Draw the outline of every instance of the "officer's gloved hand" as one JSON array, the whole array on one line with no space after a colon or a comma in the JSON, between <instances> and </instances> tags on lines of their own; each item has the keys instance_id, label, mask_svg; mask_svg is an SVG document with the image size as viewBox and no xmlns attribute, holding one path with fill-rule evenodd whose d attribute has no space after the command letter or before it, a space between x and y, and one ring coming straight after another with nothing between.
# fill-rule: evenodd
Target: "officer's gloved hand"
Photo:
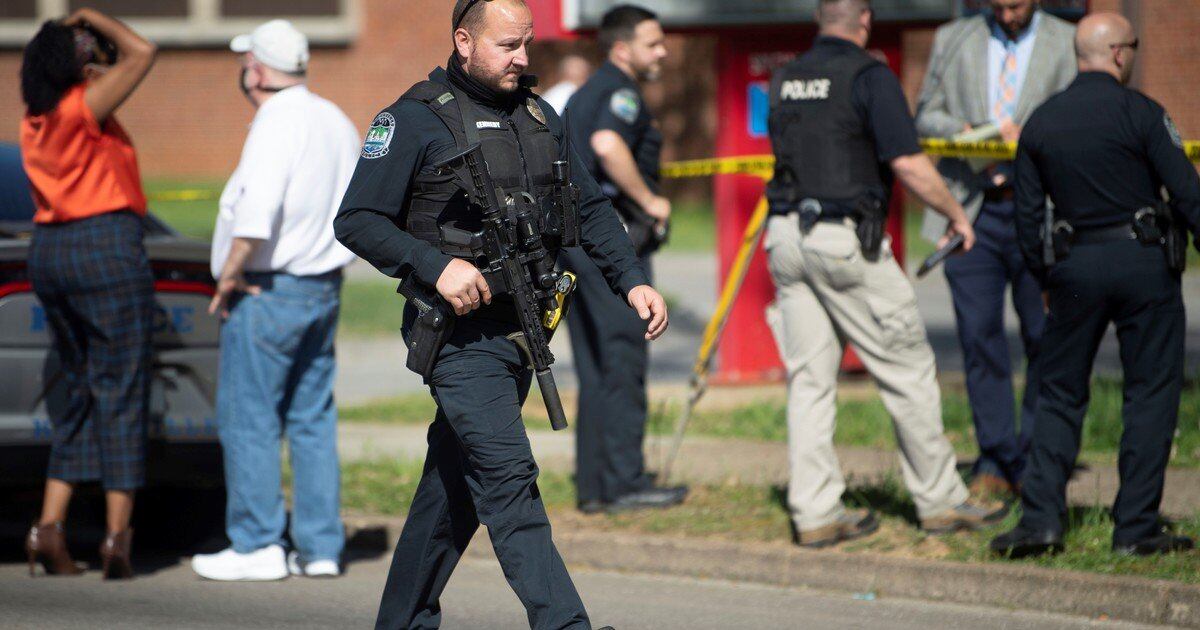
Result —
<instances>
[{"instance_id":1,"label":"officer's gloved hand","mask_svg":"<svg viewBox=\"0 0 1200 630\"><path fill-rule=\"evenodd\" d=\"M629 292L628 299L630 306L636 310L640 318L649 322L645 338L652 341L660 337L666 330L669 324L668 312L665 301L657 291L648 285L639 285Z\"/></svg>"},{"instance_id":2,"label":"officer's gloved hand","mask_svg":"<svg viewBox=\"0 0 1200 630\"><path fill-rule=\"evenodd\" d=\"M492 299L491 291L482 275L474 265L461 259L453 259L442 272L436 284L436 290L451 306L457 315L465 315L479 308L484 304L490 304Z\"/></svg>"}]
</instances>

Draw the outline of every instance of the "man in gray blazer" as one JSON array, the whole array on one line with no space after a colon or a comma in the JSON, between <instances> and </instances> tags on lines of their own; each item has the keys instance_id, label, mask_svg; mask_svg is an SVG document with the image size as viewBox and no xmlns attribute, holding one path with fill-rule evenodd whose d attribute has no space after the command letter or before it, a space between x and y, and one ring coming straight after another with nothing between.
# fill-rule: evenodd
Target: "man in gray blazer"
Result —
<instances>
[{"instance_id":1,"label":"man in gray blazer","mask_svg":"<svg viewBox=\"0 0 1200 630\"><path fill-rule=\"evenodd\" d=\"M1039 284L1025 266L1016 242L1011 163L982 163L978 160L942 159L938 168L976 226L977 244L971 252L948 260L945 273L951 288L965 364L966 379L980 453L973 472L972 490L981 493L1009 493L1021 478L1032 432L1038 378L1034 363L1045 317ZM921 136L948 138L968 134L976 138L1016 141L1027 117L1047 98L1068 85L1076 73L1073 48L1074 25L1044 12L1035 0L991 0L991 12L948 23L937 30L929 68L920 97L916 121ZM1009 285L1020 322L1028 366L1019 433L1017 429L1010 357L1003 324L1005 292ZM923 235L935 241L945 233L945 220L927 213Z\"/></svg>"}]
</instances>

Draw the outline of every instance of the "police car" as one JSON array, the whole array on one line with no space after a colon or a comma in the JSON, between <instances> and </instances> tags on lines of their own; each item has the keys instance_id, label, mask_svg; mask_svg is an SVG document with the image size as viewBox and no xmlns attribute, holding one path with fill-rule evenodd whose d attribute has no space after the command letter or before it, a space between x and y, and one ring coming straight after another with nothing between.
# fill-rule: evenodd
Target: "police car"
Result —
<instances>
[{"instance_id":1,"label":"police car","mask_svg":"<svg viewBox=\"0 0 1200 630\"><path fill-rule=\"evenodd\" d=\"M150 396L150 447L148 451L148 484L152 486L221 485L222 475L214 412L218 353L218 321L205 312L215 286L209 271L209 244L185 238L151 215L146 217L146 246L155 276L156 301L153 378ZM27 279L26 262L33 225L34 208L17 147L0 143L0 473L1 485L26 484L44 479L51 435L50 417L65 403L64 385L45 314Z\"/></svg>"}]
</instances>

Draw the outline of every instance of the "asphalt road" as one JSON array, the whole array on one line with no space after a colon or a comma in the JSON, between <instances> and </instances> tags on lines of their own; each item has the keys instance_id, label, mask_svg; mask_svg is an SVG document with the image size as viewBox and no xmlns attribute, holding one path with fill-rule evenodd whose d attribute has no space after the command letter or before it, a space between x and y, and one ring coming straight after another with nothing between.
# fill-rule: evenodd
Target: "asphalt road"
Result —
<instances>
[{"instance_id":1,"label":"asphalt road","mask_svg":"<svg viewBox=\"0 0 1200 630\"><path fill-rule=\"evenodd\" d=\"M371 628L389 561L385 554L352 563L346 576L337 580L294 579L273 583L219 583L202 581L192 573L185 560L164 559L153 572L126 583L103 582L95 571L78 578L30 578L24 565L8 561L0 565L0 628L66 629L71 628L173 629L290 628ZM1124 628L1146 627L1061 616L882 598L870 602L850 595L708 581L575 570L573 574L596 625L610 624L619 629L840 628L887 628L891 630L942 628L993 630L1006 628L1023 629ZM524 612L494 561L466 560L456 571L443 598L444 628L527 629Z\"/></svg>"}]
</instances>

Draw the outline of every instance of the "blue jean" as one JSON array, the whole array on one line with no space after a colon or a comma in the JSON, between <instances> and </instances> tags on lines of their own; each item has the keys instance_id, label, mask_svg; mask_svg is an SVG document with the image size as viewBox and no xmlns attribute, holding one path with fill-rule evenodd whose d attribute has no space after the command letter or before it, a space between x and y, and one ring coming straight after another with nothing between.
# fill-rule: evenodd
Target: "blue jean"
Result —
<instances>
[{"instance_id":1,"label":"blue jean","mask_svg":"<svg viewBox=\"0 0 1200 630\"><path fill-rule=\"evenodd\" d=\"M287 519L281 485L281 437L286 430L294 481L291 537L303 561L339 560L345 540L339 512L340 473L336 448L336 410L332 394L335 372L334 339L340 303L341 275L336 273L304 278L285 274L247 274L248 283L263 287L260 296L242 295L236 302L221 332L217 412L228 494L226 531L236 552L246 553L282 542Z\"/></svg>"},{"instance_id":2,"label":"blue jean","mask_svg":"<svg viewBox=\"0 0 1200 630\"><path fill-rule=\"evenodd\" d=\"M1022 478L1034 425L1039 379L1036 360L1045 320L1040 284L1027 268L1018 248L1013 220L1014 205L1011 201L985 203L975 225L977 243L970 253L948 259L945 268L955 308L960 343L963 350L967 388L980 452L973 473L997 475L1015 483ZM1006 290L1010 285L1014 307L1018 315L1027 363L1026 388L1021 405L1020 424L1018 429L1009 349L1004 328L1004 303Z\"/></svg>"}]
</instances>

